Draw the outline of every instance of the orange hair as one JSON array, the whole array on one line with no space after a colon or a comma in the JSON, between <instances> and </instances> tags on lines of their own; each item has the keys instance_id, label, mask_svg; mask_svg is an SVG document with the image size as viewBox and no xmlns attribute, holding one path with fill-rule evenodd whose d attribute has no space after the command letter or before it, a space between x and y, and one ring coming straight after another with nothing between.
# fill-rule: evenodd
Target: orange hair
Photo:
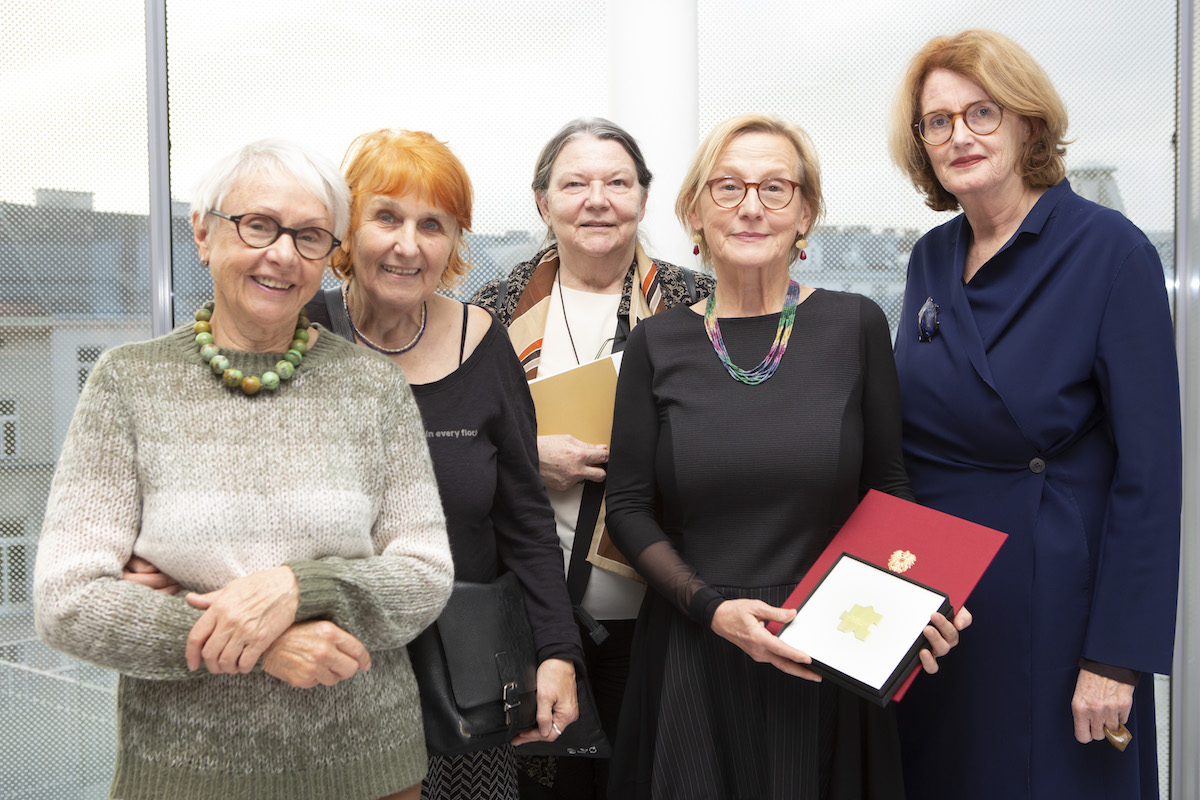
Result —
<instances>
[{"instance_id":1,"label":"orange hair","mask_svg":"<svg viewBox=\"0 0 1200 800\"><path fill-rule=\"evenodd\" d=\"M382 129L359 136L351 143L342 165L351 194L351 220L348 234L333 255L331 265L335 274L344 279L353 273L353 235L360 225L364 198L373 195L401 195L413 193L427 202L431 202L454 218L458 229L457 240L440 283L442 288L452 287L469 269L469 250L462 235L471 229L473 189L464 166L445 144L426 132L389 129Z\"/></svg>"}]
</instances>

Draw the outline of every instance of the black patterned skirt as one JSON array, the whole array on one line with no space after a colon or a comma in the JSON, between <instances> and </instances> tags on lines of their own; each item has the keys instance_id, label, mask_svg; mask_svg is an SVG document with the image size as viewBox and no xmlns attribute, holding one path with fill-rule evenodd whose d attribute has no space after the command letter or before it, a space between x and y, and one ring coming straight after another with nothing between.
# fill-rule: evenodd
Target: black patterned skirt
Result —
<instances>
[{"instance_id":1,"label":"black patterned skirt","mask_svg":"<svg viewBox=\"0 0 1200 800\"><path fill-rule=\"evenodd\" d=\"M516 769L513 747L507 745L460 755L450 756L430 755L428 773L422 784L421 800L518 800Z\"/></svg>"},{"instance_id":2,"label":"black patterned skirt","mask_svg":"<svg viewBox=\"0 0 1200 800\"><path fill-rule=\"evenodd\" d=\"M655 593L648 591L638 625L630 674L610 776L610 798L669 800L758 800L762 798L794 798L798 800L900 800L904 797L894 716L828 684L816 684L787 674L770 665L755 662L740 649L682 615ZM715 587L727 598L752 598L780 606L792 589L791 585L759 588Z\"/></svg>"}]
</instances>

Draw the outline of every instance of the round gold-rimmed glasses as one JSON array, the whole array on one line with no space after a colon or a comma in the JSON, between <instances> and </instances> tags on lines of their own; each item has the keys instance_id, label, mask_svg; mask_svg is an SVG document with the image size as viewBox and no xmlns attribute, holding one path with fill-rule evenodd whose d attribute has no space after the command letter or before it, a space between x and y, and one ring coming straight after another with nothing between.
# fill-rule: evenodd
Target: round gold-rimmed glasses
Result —
<instances>
[{"instance_id":1,"label":"round gold-rimmed glasses","mask_svg":"<svg viewBox=\"0 0 1200 800\"><path fill-rule=\"evenodd\" d=\"M932 146L939 146L949 141L953 134L955 120L962 118L968 129L977 135L989 135L995 132L1001 124L1003 116L1002 108L992 100L983 100L970 105L962 112L933 111L922 116L912 127L923 141Z\"/></svg>"},{"instance_id":2,"label":"round gold-rimmed glasses","mask_svg":"<svg viewBox=\"0 0 1200 800\"><path fill-rule=\"evenodd\" d=\"M724 176L707 181L706 185L714 202L720 207L730 209L740 205L750 188L755 188L760 202L766 208L772 210L780 210L790 203L799 184L785 178L772 178L759 182L747 182L732 176Z\"/></svg>"}]
</instances>

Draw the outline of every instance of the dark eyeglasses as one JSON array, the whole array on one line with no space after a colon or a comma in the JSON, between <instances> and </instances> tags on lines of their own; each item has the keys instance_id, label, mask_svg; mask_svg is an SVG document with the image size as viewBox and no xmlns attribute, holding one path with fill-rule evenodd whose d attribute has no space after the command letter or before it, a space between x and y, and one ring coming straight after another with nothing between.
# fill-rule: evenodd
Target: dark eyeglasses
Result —
<instances>
[{"instance_id":1,"label":"dark eyeglasses","mask_svg":"<svg viewBox=\"0 0 1200 800\"><path fill-rule=\"evenodd\" d=\"M213 209L209 213L220 218L233 222L242 241L249 246L258 249L268 247L277 241L280 236L286 233L292 237L297 252L303 257L309 260L322 260L342 243L331 232L319 227L308 227L297 229L284 227L276 220L270 216L259 214L232 215Z\"/></svg>"},{"instance_id":2,"label":"dark eyeglasses","mask_svg":"<svg viewBox=\"0 0 1200 800\"><path fill-rule=\"evenodd\" d=\"M939 317L940 306L929 296L918 312L918 342L931 342L937 334L940 326Z\"/></svg>"},{"instance_id":3,"label":"dark eyeglasses","mask_svg":"<svg viewBox=\"0 0 1200 800\"><path fill-rule=\"evenodd\" d=\"M964 111L954 113L943 111L930 112L922 116L918 122L914 123L913 127L922 140L932 146L940 146L949 141L953 134L955 119L962 118L968 129L978 135L989 135L995 132L1001 123L1003 115L1002 109L995 101L985 100L970 104Z\"/></svg>"},{"instance_id":4,"label":"dark eyeglasses","mask_svg":"<svg viewBox=\"0 0 1200 800\"><path fill-rule=\"evenodd\" d=\"M713 200L719 207L731 209L740 205L750 188L755 188L760 202L766 208L772 210L780 210L789 204L800 184L783 178L773 178L757 183L749 183L732 176L710 179L706 184Z\"/></svg>"}]
</instances>

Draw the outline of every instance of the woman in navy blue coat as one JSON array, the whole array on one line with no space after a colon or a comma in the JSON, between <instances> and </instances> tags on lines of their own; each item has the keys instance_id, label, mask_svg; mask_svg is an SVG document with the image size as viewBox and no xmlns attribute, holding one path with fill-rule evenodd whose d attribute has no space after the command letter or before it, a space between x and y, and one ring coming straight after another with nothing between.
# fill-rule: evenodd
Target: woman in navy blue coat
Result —
<instances>
[{"instance_id":1,"label":"woman in navy blue coat","mask_svg":"<svg viewBox=\"0 0 1200 800\"><path fill-rule=\"evenodd\" d=\"M1152 673L1170 671L1177 591L1181 474L1179 394L1172 325L1158 252L1123 215L1075 196L1064 176L1066 111L1044 72L1018 44L990 31L970 31L928 43L912 61L898 97L891 144L894 158L934 210L963 210L961 215L923 236L912 252L896 354L902 390L906 465L918 502L1006 532L1008 540L969 601L977 624L939 681L918 682L899 708L909 797L982 800L1158 798ZM1124 753L1105 743L1105 727L1116 731L1123 722L1134 737Z\"/></svg>"}]
</instances>

